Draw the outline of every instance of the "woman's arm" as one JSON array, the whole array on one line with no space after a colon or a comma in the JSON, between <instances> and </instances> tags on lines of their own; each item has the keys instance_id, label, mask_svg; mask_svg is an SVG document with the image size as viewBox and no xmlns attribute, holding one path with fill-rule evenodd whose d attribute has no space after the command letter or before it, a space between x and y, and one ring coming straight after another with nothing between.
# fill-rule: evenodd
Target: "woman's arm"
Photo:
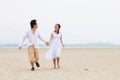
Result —
<instances>
[{"instance_id":1,"label":"woman's arm","mask_svg":"<svg viewBox=\"0 0 120 80\"><path fill-rule=\"evenodd\" d=\"M62 41L62 36L61 34L60 41L61 43L64 48L63 39Z\"/></svg>"}]
</instances>

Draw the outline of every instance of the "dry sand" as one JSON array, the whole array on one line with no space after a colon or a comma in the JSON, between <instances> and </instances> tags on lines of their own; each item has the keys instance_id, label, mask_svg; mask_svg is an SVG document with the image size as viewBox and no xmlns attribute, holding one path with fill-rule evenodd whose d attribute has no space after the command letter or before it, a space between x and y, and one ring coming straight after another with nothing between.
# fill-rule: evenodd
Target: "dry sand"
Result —
<instances>
[{"instance_id":1,"label":"dry sand","mask_svg":"<svg viewBox=\"0 0 120 80\"><path fill-rule=\"evenodd\" d=\"M30 65L28 60L27 51L28 50L24 49L20 51L14 48L5 49L1 48L0 51L0 80L120 80L120 47L111 47L109 48L64 48L62 52L61 59L61 69L52 69L52 61L46 59L45 56L47 49L39 49L40 55L40 61L41 66L38 70L38 67L34 72L30 71L31 66Z\"/></svg>"}]
</instances>

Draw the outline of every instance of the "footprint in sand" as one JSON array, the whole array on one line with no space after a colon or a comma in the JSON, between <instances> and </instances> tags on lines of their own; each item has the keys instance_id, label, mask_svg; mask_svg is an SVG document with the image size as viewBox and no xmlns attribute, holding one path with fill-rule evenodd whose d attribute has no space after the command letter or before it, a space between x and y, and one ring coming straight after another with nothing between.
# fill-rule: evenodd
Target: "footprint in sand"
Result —
<instances>
[{"instance_id":1,"label":"footprint in sand","mask_svg":"<svg viewBox=\"0 0 120 80\"><path fill-rule=\"evenodd\" d=\"M88 71L88 69L84 69L84 71Z\"/></svg>"}]
</instances>

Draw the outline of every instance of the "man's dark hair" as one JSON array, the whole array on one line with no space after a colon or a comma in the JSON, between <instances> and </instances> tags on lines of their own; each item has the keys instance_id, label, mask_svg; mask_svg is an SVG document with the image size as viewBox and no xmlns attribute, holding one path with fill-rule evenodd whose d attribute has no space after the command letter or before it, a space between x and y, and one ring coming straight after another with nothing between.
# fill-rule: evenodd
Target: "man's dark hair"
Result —
<instances>
[{"instance_id":1,"label":"man's dark hair","mask_svg":"<svg viewBox=\"0 0 120 80\"><path fill-rule=\"evenodd\" d=\"M35 24L36 26L36 20L34 18L33 20L31 20L30 24L31 26L31 30L34 26Z\"/></svg>"}]
</instances>

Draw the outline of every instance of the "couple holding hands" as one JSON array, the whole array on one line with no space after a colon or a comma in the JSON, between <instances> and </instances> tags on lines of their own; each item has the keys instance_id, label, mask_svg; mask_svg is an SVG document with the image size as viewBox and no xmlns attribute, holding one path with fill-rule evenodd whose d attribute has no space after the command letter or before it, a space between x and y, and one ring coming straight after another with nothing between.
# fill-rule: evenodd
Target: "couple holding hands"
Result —
<instances>
[{"instance_id":1,"label":"couple holding hands","mask_svg":"<svg viewBox=\"0 0 120 80\"><path fill-rule=\"evenodd\" d=\"M45 43L47 45L51 45L50 49L47 51L46 56L47 59L53 60L53 65L54 65L53 69L60 68L59 62L60 60L60 56L62 47L64 47L64 45L62 39L62 33L60 32L60 28L61 28L60 24L56 24L54 28L56 29L51 33L51 34L49 42L45 41L38 32L37 30L38 26L37 22L34 18L34 20L31 20L30 24L31 28L31 30L27 31L23 38L21 44L20 42L19 48L21 51L22 47L22 46L26 38L28 41L28 55L31 66L32 66L31 71L34 71L35 69L34 65L37 65L35 66L40 67L40 65L38 61L39 61L39 51L38 53L39 44L37 42L38 39Z\"/></svg>"}]
</instances>

